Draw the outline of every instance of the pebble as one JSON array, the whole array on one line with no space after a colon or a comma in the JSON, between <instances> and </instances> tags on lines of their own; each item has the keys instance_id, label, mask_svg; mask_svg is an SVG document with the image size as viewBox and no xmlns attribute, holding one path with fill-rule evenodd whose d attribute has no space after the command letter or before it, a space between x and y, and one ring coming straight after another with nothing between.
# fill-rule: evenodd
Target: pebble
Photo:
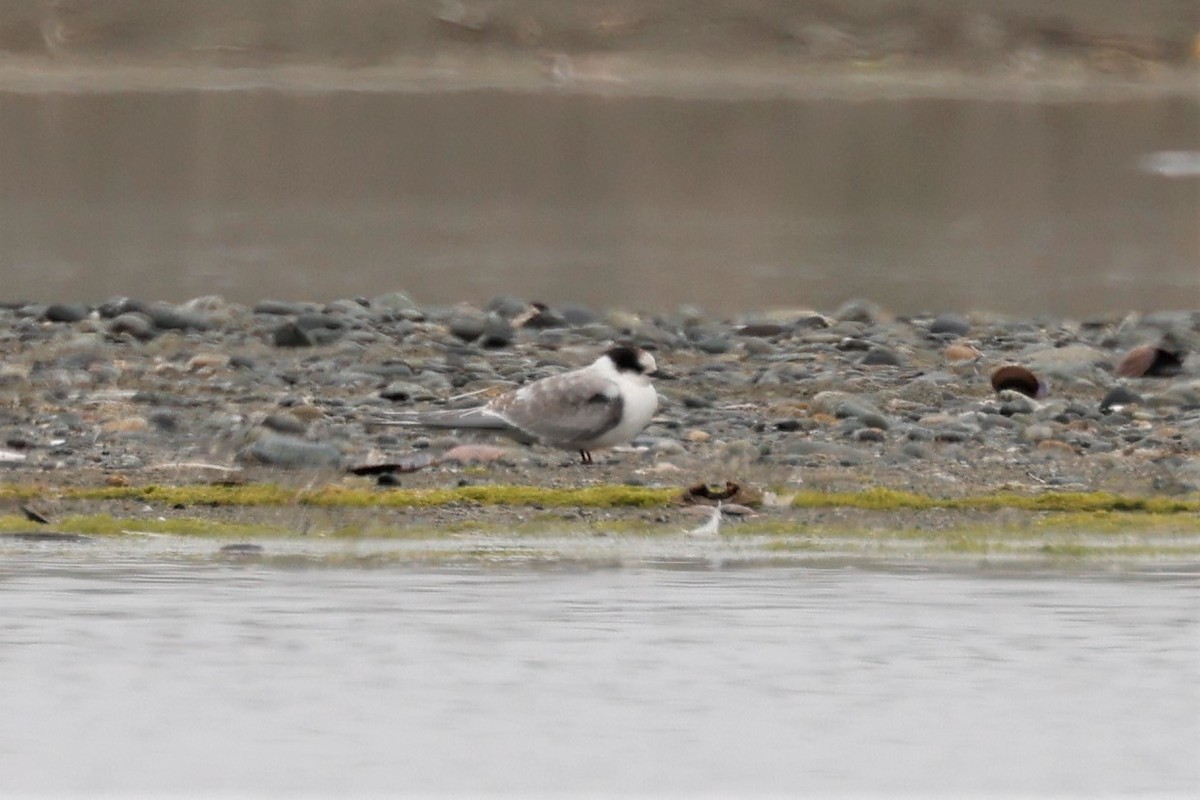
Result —
<instances>
[{"instance_id":1,"label":"pebble","mask_svg":"<svg viewBox=\"0 0 1200 800\"><path fill-rule=\"evenodd\" d=\"M275 329L272 335L272 339L276 347L286 348L312 347L316 341L294 321L284 323Z\"/></svg>"},{"instance_id":2,"label":"pebble","mask_svg":"<svg viewBox=\"0 0 1200 800\"><path fill-rule=\"evenodd\" d=\"M53 303L47 306L43 314L43 318L50 322L69 323L79 322L87 317L90 312L87 306L80 304Z\"/></svg>"},{"instance_id":3,"label":"pebble","mask_svg":"<svg viewBox=\"0 0 1200 800\"><path fill-rule=\"evenodd\" d=\"M154 338L158 333L155 323L148 314L138 311L129 311L114 317L109 324L109 332L115 334L127 334L138 340L147 341Z\"/></svg>"},{"instance_id":4,"label":"pebble","mask_svg":"<svg viewBox=\"0 0 1200 800\"><path fill-rule=\"evenodd\" d=\"M148 314L156 327L161 330L205 331L215 327L213 321L208 315L192 311L185 308L173 306L166 304L156 304L149 309Z\"/></svg>"},{"instance_id":5,"label":"pebble","mask_svg":"<svg viewBox=\"0 0 1200 800\"><path fill-rule=\"evenodd\" d=\"M971 324L965 316L957 313L944 313L937 316L929 326L929 334L937 336L966 336L971 330Z\"/></svg>"},{"instance_id":6,"label":"pebble","mask_svg":"<svg viewBox=\"0 0 1200 800\"><path fill-rule=\"evenodd\" d=\"M8 399L8 448L26 458L6 464L10 470L105 466L129 472L143 465L190 458L235 460L288 469L330 469L374 452L397 455L431 443L426 432L370 428L364 421L392 405L418 408L476 392L479 403L493 392L587 363L621 334L650 346L667 376L655 382L662 399L656 420L634 444L686 474L719 466L803 483L810 469L844 468L861 481L907 485L929 461L961 482L986 473L997 483L1030 484L1031 464L1071 463L1071 480L1097 487L1136 474L1144 487L1154 479L1156 458L1200 459L1200 358L1188 357L1177 375L1121 379L1112 372L1124 353L1147 342L1198 343L1200 315L1185 313L1084 321L1011 319L979 312L898 319L870 300L852 301L830 316L800 308L748 313L727 321L693 307L659 315L565 305L551 310L502 294L483 307L421 307L401 291L370 297L335 299L323 304L264 300L245 308L212 295L172 306L114 296L93 309L78 303L23 303L0 307L0 390ZM1056 378L1046 401L990 391L989 375L1010 362ZM524 471L571 461L552 451L516 448ZM618 451L611 463L646 469L649 457ZM540 314L553 321L550 328L533 323Z\"/></svg>"},{"instance_id":7,"label":"pebble","mask_svg":"<svg viewBox=\"0 0 1200 800\"><path fill-rule=\"evenodd\" d=\"M271 433L264 433L239 453L239 460L287 469L315 469L336 467L342 464L342 454L330 444L309 441L290 435Z\"/></svg>"}]
</instances>

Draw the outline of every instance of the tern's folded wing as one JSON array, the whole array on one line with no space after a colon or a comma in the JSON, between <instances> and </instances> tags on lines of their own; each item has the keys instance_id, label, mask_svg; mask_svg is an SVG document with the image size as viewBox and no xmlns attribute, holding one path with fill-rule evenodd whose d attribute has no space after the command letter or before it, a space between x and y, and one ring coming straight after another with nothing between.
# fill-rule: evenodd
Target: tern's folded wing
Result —
<instances>
[{"instance_id":1,"label":"tern's folded wing","mask_svg":"<svg viewBox=\"0 0 1200 800\"><path fill-rule=\"evenodd\" d=\"M584 444L616 426L621 420L623 403L618 384L603 376L584 371L564 374L539 381L497 398L488 406L512 425L530 436L545 443L569 448L577 443Z\"/></svg>"}]
</instances>

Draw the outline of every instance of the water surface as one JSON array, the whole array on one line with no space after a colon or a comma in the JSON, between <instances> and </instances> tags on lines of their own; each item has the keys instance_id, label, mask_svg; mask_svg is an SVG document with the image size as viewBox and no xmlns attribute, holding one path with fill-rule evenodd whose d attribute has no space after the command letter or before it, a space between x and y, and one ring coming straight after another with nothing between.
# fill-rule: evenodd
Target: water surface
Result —
<instances>
[{"instance_id":1,"label":"water surface","mask_svg":"<svg viewBox=\"0 0 1200 800\"><path fill-rule=\"evenodd\" d=\"M1098 795L1122 792L1193 793L1200 784L1200 584L1194 574L872 567L864 564L770 567L669 560L622 568L496 565L291 568L213 558L214 544L157 542L125 546L7 545L0 571L0 792L357 794L406 792L951 794Z\"/></svg>"},{"instance_id":2,"label":"water surface","mask_svg":"<svg viewBox=\"0 0 1200 800\"><path fill-rule=\"evenodd\" d=\"M1018 313L1098 314L1140 309L1200 308L1200 178L1143 168L1156 153L1200 151L1200 108L1194 99L1173 97L1099 102L1018 102L1013 100L651 97L490 90L435 92L292 92L248 90L0 93L0 264L6 299L99 301L114 293L174 301L217 292L242 303L270 297L322 300L406 289L421 303L483 302L501 292L547 301L656 310L691 302L721 312L790 305L832 309L851 296L868 296L899 312L980 308Z\"/></svg>"}]
</instances>

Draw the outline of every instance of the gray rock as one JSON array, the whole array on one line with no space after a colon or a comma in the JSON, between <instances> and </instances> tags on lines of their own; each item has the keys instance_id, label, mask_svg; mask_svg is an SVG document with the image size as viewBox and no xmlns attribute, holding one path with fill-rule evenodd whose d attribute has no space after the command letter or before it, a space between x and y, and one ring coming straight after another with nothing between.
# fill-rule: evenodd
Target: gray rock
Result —
<instances>
[{"instance_id":1,"label":"gray rock","mask_svg":"<svg viewBox=\"0 0 1200 800\"><path fill-rule=\"evenodd\" d=\"M1058 438L1058 426L1050 423L1035 423L1022 430L1019 437L1025 442L1035 443Z\"/></svg>"},{"instance_id":2,"label":"gray rock","mask_svg":"<svg viewBox=\"0 0 1200 800\"><path fill-rule=\"evenodd\" d=\"M470 343L475 341L483 335L487 327L488 321L487 317L481 314L460 314L451 318L447 323L447 329L452 335L465 342Z\"/></svg>"},{"instance_id":3,"label":"gray rock","mask_svg":"<svg viewBox=\"0 0 1200 800\"><path fill-rule=\"evenodd\" d=\"M885 431L890 428L890 424L888 420L885 416L877 412L867 411L864 413L857 415L857 419L865 426L869 428Z\"/></svg>"},{"instance_id":4,"label":"gray rock","mask_svg":"<svg viewBox=\"0 0 1200 800\"><path fill-rule=\"evenodd\" d=\"M997 412L1005 416L1013 416L1019 414L1033 414L1040 408L1037 401L1019 392L1006 390L1002 394L1002 402Z\"/></svg>"},{"instance_id":5,"label":"gray rock","mask_svg":"<svg viewBox=\"0 0 1200 800\"><path fill-rule=\"evenodd\" d=\"M859 363L864 366L901 366L905 362L902 358L894 349L881 346L874 346L860 359Z\"/></svg>"},{"instance_id":6,"label":"gray rock","mask_svg":"<svg viewBox=\"0 0 1200 800\"><path fill-rule=\"evenodd\" d=\"M835 390L821 391L813 397L811 403L812 408L815 412L828 414L834 416L847 416L852 415L855 409L863 413L879 411L868 400L856 394ZM844 406L853 410L849 413L839 415L839 410Z\"/></svg>"},{"instance_id":7,"label":"gray rock","mask_svg":"<svg viewBox=\"0 0 1200 800\"><path fill-rule=\"evenodd\" d=\"M342 457L337 449L328 444L309 441L292 436L274 433L264 433L238 455L240 461L256 463L287 469L306 469L333 468L341 465Z\"/></svg>"},{"instance_id":8,"label":"gray rock","mask_svg":"<svg viewBox=\"0 0 1200 800\"><path fill-rule=\"evenodd\" d=\"M46 307L43 316L46 321L62 323L73 323L85 319L89 313L88 307L81 304L55 303Z\"/></svg>"},{"instance_id":9,"label":"gray rock","mask_svg":"<svg viewBox=\"0 0 1200 800\"><path fill-rule=\"evenodd\" d=\"M234 369L256 370L257 366L257 362L252 358L243 354L237 354L230 357L229 362L229 366Z\"/></svg>"},{"instance_id":10,"label":"gray rock","mask_svg":"<svg viewBox=\"0 0 1200 800\"><path fill-rule=\"evenodd\" d=\"M339 331L347 327L347 322L340 314L323 311L305 313L298 316L295 321L297 327L307 332L324 331Z\"/></svg>"},{"instance_id":11,"label":"gray rock","mask_svg":"<svg viewBox=\"0 0 1200 800\"><path fill-rule=\"evenodd\" d=\"M732 343L727 337L721 336L708 336L696 342L696 347L703 352L716 355L725 353L732 349Z\"/></svg>"},{"instance_id":12,"label":"gray rock","mask_svg":"<svg viewBox=\"0 0 1200 800\"><path fill-rule=\"evenodd\" d=\"M759 357L777 355L781 349L766 339L751 337L741 343L741 347L746 354L755 357Z\"/></svg>"},{"instance_id":13,"label":"gray rock","mask_svg":"<svg viewBox=\"0 0 1200 800\"><path fill-rule=\"evenodd\" d=\"M109 332L113 334L127 334L141 341L147 341L154 338L158 332L153 321L147 314L140 312L126 312L112 319L108 328Z\"/></svg>"},{"instance_id":14,"label":"gray rock","mask_svg":"<svg viewBox=\"0 0 1200 800\"><path fill-rule=\"evenodd\" d=\"M930 325L929 333L933 335L954 337L967 335L971 329L971 325L964 315L954 313L945 313L937 316Z\"/></svg>"},{"instance_id":15,"label":"gray rock","mask_svg":"<svg viewBox=\"0 0 1200 800\"><path fill-rule=\"evenodd\" d=\"M1100 410L1106 412L1117 406L1121 406L1142 404L1144 401L1141 395L1125 386L1119 385L1110 390L1104 397L1100 404Z\"/></svg>"},{"instance_id":16,"label":"gray rock","mask_svg":"<svg viewBox=\"0 0 1200 800\"><path fill-rule=\"evenodd\" d=\"M436 399L437 396L424 386L416 382L396 381L391 383L379 393L381 397L394 403L405 404Z\"/></svg>"},{"instance_id":17,"label":"gray rock","mask_svg":"<svg viewBox=\"0 0 1200 800\"><path fill-rule=\"evenodd\" d=\"M282 434L302 435L307 429L307 424L291 414L286 412L282 413L273 413L268 415L262 422L263 427Z\"/></svg>"},{"instance_id":18,"label":"gray rock","mask_svg":"<svg viewBox=\"0 0 1200 800\"><path fill-rule=\"evenodd\" d=\"M791 332L791 327L789 326L777 323L763 323L754 323L743 325L734 330L735 334L739 336L750 337L753 339L777 337Z\"/></svg>"},{"instance_id":19,"label":"gray rock","mask_svg":"<svg viewBox=\"0 0 1200 800\"><path fill-rule=\"evenodd\" d=\"M162 330L204 331L212 329L215 325L208 315L165 304L156 304L150 308L149 314L156 327Z\"/></svg>"},{"instance_id":20,"label":"gray rock","mask_svg":"<svg viewBox=\"0 0 1200 800\"><path fill-rule=\"evenodd\" d=\"M269 299L258 301L252 308L252 312L256 314L283 316L294 316L312 311L316 308L313 304L301 303Z\"/></svg>"},{"instance_id":21,"label":"gray rock","mask_svg":"<svg viewBox=\"0 0 1200 800\"><path fill-rule=\"evenodd\" d=\"M288 321L276 328L272 335L273 342L276 347L296 348L301 347L312 347L315 343L315 339L293 321Z\"/></svg>"},{"instance_id":22,"label":"gray rock","mask_svg":"<svg viewBox=\"0 0 1200 800\"><path fill-rule=\"evenodd\" d=\"M934 436L936 441L945 442L965 442L973 440L980 436L981 432L980 426L962 421L956 421L943 424L934 429Z\"/></svg>"},{"instance_id":23,"label":"gray rock","mask_svg":"<svg viewBox=\"0 0 1200 800\"><path fill-rule=\"evenodd\" d=\"M578 327L592 324L598 322L599 318L595 312L583 306L575 305L567 305L559 308L558 313L566 324L571 327Z\"/></svg>"},{"instance_id":24,"label":"gray rock","mask_svg":"<svg viewBox=\"0 0 1200 800\"><path fill-rule=\"evenodd\" d=\"M489 349L497 349L506 347L511 344L516 334L516 330L508 319L493 313L488 316L479 340L480 346Z\"/></svg>"},{"instance_id":25,"label":"gray rock","mask_svg":"<svg viewBox=\"0 0 1200 800\"><path fill-rule=\"evenodd\" d=\"M900 452L906 456L913 459L930 460L936 458L936 453L928 446L918 441L906 441L900 448Z\"/></svg>"},{"instance_id":26,"label":"gray rock","mask_svg":"<svg viewBox=\"0 0 1200 800\"><path fill-rule=\"evenodd\" d=\"M531 305L526 301L511 295L499 295L492 298L485 306L484 310L495 314L504 319L509 320L527 311Z\"/></svg>"}]
</instances>

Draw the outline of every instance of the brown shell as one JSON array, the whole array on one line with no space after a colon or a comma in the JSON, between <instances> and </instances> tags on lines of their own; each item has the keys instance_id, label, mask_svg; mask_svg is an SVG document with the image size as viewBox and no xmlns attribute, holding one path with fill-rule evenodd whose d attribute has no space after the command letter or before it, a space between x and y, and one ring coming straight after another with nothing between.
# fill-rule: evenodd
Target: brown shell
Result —
<instances>
[{"instance_id":1,"label":"brown shell","mask_svg":"<svg viewBox=\"0 0 1200 800\"><path fill-rule=\"evenodd\" d=\"M1007 390L1015 391L1032 398L1039 399L1044 398L1047 393L1046 384L1027 368L1019 365L1007 365L998 368L991 374L991 385L996 392Z\"/></svg>"},{"instance_id":2,"label":"brown shell","mask_svg":"<svg viewBox=\"0 0 1200 800\"><path fill-rule=\"evenodd\" d=\"M715 505L719 502L727 502L753 507L761 506L763 499L763 491L757 487L750 485L745 485L732 481L726 481L724 486L705 484L697 484L686 489L679 499L683 504Z\"/></svg>"},{"instance_id":3,"label":"brown shell","mask_svg":"<svg viewBox=\"0 0 1200 800\"><path fill-rule=\"evenodd\" d=\"M1182 359L1177 354L1154 345L1143 345L1131 349L1121 360L1116 368L1116 374L1122 377L1136 378L1141 377L1171 377L1179 374L1182 369Z\"/></svg>"}]
</instances>

